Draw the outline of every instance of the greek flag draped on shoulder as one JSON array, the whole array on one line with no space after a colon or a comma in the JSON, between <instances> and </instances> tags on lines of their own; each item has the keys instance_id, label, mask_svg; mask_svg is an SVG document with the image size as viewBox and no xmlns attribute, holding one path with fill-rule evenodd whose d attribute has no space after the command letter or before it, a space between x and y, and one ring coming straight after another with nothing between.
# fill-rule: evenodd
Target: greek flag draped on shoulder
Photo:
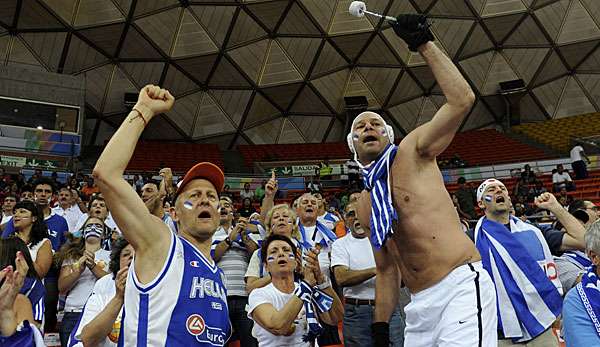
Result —
<instances>
[{"instance_id":1,"label":"greek flag draped on shoulder","mask_svg":"<svg viewBox=\"0 0 600 347\"><path fill-rule=\"evenodd\" d=\"M381 248L389 235L393 232L392 227L392 221L398 219L397 213L393 206L389 176L390 168L397 152L398 147L390 143L378 158L363 169L363 179L365 187L370 193L372 207L371 212L370 226L371 232L371 241L377 248Z\"/></svg>"},{"instance_id":2,"label":"greek flag draped on shoulder","mask_svg":"<svg viewBox=\"0 0 600 347\"><path fill-rule=\"evenodd\" d=\"M322 238L319 242L323 248L330 247L333 242L338 238L333 231L328 228L324 225L318 221L316 221L316 228L315 233L320 234ZM305 228L298 219L298 226L301 236L301 241L300 246L304 249L312 249L313 245L308 238Z\"/></svg>"},{"instance_id":3,"label":"greek flag draped on shoulder","mask_svg":"<svg viewBox=\"0 0 600 347\"><path fill-rule=\"evenodd\" d=\"M592 262L590 260L584 252L572 250L572 251L563 252L565 253L560 257L566 260L567 260L582 269L592 266Z\"/></svg>"},{"instance_id":4,"label":"greek flag draped on shoulder","mask_svg":"<svg viewBox=\"0 0 600 347\"><path fill-rule=\"evenodd\" d=\"M551 325L562 310L562 298L557 286L548 277L538 262L531 254L532 250L536 253L543 252L542 256L546 259L553 259L540 231L534 226L511 216L510 221L510 230L504 225L483 217L478 222L475 229L475 244L481 255L484 269L489 273L495 285L498 299L498 329L502 331L505 337L512 338L514 342L528 341L544 332ZM522 242L529 242L527 246Z\"/></svg>"},{"instance_id":5,"label":"greek flag draped on shoulder","mask_svg":"<svg viewBox=\"0 0 600 347\"><path fill-rule=\"evenodd\" d=\"M600 336L600 280L596 274L597 266L591 266L588 270L586 274L583 275L580 283L576 285L576 289L593 324L598 335Z\"/></svg>"}]
</instances>

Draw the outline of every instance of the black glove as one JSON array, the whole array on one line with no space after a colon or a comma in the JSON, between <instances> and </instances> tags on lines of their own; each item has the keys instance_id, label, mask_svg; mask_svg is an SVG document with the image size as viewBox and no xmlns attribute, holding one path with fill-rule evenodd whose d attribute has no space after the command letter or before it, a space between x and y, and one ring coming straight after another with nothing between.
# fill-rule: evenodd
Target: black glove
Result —
<instances>
[{"instance_id":1,"label":"black glove","mask_svg":"<svg viewBox=\"0 0 600 347\"><path fill-rule=\"evenodd\" d=\"M390 343L389 334L389 324L386 322L376 322L371 325L371 330L373 342L373 347L389 347Z\"/></svg>"},{"instance_id":2,"label":"black glove","mask_svg":"<svg viewBox=\"0 0 600 347\"><path fill-rule=\"evenodd\" d=\"M396 22L390 22L391 25L396 34L406 42L410 51L416 52L418 47L429 41L434 41L434 37L429 29L430 25L427 21L427 17L425 15L417 14L405 14L397 16Z\"/></svg>"}]
</instances>

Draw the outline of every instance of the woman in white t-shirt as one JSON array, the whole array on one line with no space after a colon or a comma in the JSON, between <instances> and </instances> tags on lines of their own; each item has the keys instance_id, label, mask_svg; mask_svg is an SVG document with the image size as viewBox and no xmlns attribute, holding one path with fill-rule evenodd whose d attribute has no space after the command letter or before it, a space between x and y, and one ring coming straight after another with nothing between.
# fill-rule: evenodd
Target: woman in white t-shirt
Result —
<instances>
[{"instance_id":1,"label":"woman in white t-shirt","mask_svg":"<svg viewBox=\"0 0 600 347\"><path fill-rule=\"evenodd\" d=\"M280 204L271 208L266 217L265 225L266 225L266 236L273 234L285 236L291 239L297 247L300 236L296 223L297 218L295 212L286 204ZM252 254L245 276L246 286L246 292L251 293L254 289L263 287L271 283L271 278L263 265L263 263L260 259L260 248ZM300 257L299 249L296 257Z\"/></svg>"},{"instance_id":2,"label":"woman in white t-shirt","mask_svg":"<svg viewBox=\"0 0 600 347\"><path fill-rule=\"evenodd\" d=\"M114 242L110 258L110 274L103 277L96 282L91 295L87 301L81 318L76 329L73 329L69 342L69 346L78 347L84 346L116 347L118 342L121 324L125 285L127 277L128 268L134 255L135 251L125 238L119 238Z\"/></svg>"},{"instance_id":3,"label":"woman in white t-shirt","mask_svg":"<svg viewBox=\"0 0 600 347\"><path fill-rule=\"evenodd\" d=\"M79 320L86 301L92 292L95 282L100 278L108 274L108 266L110 259L110 252L101 248L101 240L105 225L101 219L91 216L85 223L83 229L83 238L77 238L63 246L59 254L59 260L62 264L58 280L58 288L60 292L66 295L64 314L60 330L61 345L66 346L70 334L76 324Z\"/></svg>"},{"instance_id":4,"label":"woman in white t-shirt","mask_svg":"<svg viewBox=\"0 0 600 347\"><path fill-rule=\"evenodd\" d=\"M48 233L48 229L44 221L43 215L34 203L29 201L21 201L15 205L14 209L13 220L15 231L15 235L25 242L30 252L31 257L34 263L34 268L41 280L45 277L52 264L52 248Z\"/></svg>"},{"instance_id":5,"label":"woman in white t-shirt","mask_svg":"<svg viewBox=\"0 0 600 347\"><path fill-rule=\"evenodd\" d=\"M295 282L297 264L296 247L288 237L274 234L265 239L261 248L261 258L271 276L271 283L264 287L253 290L249 297L248 317L255 322L252 332L253 336L258 340L260 346L312 346L314 342L306 339L312 333L310 326L315 324L310 319L307 307L311 307L310 299L318 289L332 298L332 302L330 308L324 312L315 311L316 319L330 325L336 325L343 317L343 305L320 270L318 259L318 250L311 250L306 253L306 264L303 268L303 281Z\"/></svg>"}]
</instances>

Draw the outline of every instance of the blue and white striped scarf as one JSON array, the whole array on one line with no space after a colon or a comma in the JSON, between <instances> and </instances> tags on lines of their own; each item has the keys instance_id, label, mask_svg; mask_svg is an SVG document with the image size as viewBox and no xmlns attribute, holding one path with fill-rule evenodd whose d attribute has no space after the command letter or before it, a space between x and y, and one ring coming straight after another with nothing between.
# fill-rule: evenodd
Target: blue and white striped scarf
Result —
<instances>
[{"instance_id":1,"label":"blue and white striped scarf","mask_svg":"<svg viewBox=\"0 0 600 347\"><path fill-rule=\"evenodd\" d=\"M318 243L324 248L330 247L333 242L338 238L333 231L328 228L324 225L318 221L316 221L316 228L315 233L321 234L321 239ZM305 228L302 224L298 218L298 227L302 238L300 244L302 248L306 250L310 249L314 246L311 241L306 234Z\"/></svg>"},{"instance_id":2,"label":"blue and white striped scarf","mask_svg":"<svg viewBox=\"0 0 600 347\"><path fill-rule=\"evenodd\" d=\"M312 288L306 281L300 281L294 292L299 298L303 301L308 325L308 332L302 338L304 342L312 342L320 335L323 330L318 318L316 311L323 313L329 311L333 304L334 299L330 296L316 287Z\"/></svg>"},{"instance_id":3,"label":"blue and white striped scarf","mask_svg":"<svg viewBox=\"0 0 600 347\"><path fill-rule=\"evenodd\" d=\"M397 213L393 205L389 176L391 166L397 152L398 147L390 143L380 156L373 162L363 169L363 179L365 187L370 193L372 207L371 212L370 226L371 232L371 242L378 248L382 247L389 235L393 232L391 222L398 219Z\"/></svg>"},{"instance_id":4,"label":"blue and white striped scarf","mask_svg":"<svg viewBox=\"0 0 600 347\"><path fill-rule=\"evenodd\" d=\"M572 251L563 252L565 253L560 257L566 260L567 260L582 269L588 268L588 267L592 266L592 262L590 260L584 252L572 250Z\"/></svg>"},{"instance_id":5,"label":"blue and white striped scarf","mask_svg":"<svg viewBox=\"0 0 600 347\"><path fill-rule=\"evenodd\" d=\"M553 259L540 231L536 227L511 216L510 221L510 230L504 225L483 217L478 222L475 229L475 244L481 255L484 269L489 273L496 287L498 307L498 329L502 331L505 337L512 338L514 342L520 342L527 341L543 333L555 320L562 310L562 298L558 288L560 284L556 278L556 284L550 280L538 262L530 253L532 249L543 250L545 259ZM523 232L529 233L518 238L514 234ZM521 241L525 240L531 243L527 248Z\"/></svg>"},{"instance_id":6,"label":"blue and white striped scarf","mask_svg":"<svg viewBox=\"0 0 600 347\"><path fill-rule=\"evenodd\" d=\"M594 265L589 268L586 274L583 275L581 282L577 284L576 289L593 324L598 335L600 336L600 280L596 274L597 267Z\"/></svg>"}]
</instances>

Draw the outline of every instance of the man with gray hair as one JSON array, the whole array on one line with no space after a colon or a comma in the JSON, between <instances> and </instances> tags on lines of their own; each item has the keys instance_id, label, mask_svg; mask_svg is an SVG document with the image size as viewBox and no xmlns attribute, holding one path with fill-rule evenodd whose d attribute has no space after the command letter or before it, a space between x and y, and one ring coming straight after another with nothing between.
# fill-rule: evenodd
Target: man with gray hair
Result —
<instances>
[{"instance_id":1,"label":"man with gray hair","mask_svg":"<svg viewBox=\"0 0 600 347\"><path fill-rule=\"evenodd\" d=\"M566 296L563 305L563 321L564 335L567 347L590 346L600 346L600 274L597 267L600 263L600 222L595 222L589 226L585 234L586 252L592 264L587 271L582 277L581 282L569 291Z\"/></svg>"}]
</instances>

